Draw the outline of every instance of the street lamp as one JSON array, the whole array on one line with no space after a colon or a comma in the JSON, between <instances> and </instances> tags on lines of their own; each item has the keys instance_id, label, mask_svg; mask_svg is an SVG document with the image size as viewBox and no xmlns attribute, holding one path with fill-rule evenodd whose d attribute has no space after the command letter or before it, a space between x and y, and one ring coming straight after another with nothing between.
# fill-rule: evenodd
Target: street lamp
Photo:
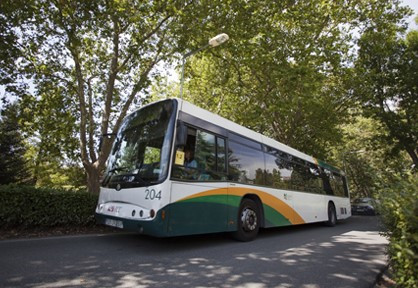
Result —
<instances>
[{"instance_id":1,"label":"street lamp","mask_svg":"<svg viewBox=\"0 0 418 288\"><path fill-rule=\"evenodd\" d=\"M183 97L183 93L184 73L184 69L187 57L191 56L209 47L215 47L220 45L224 43L229 40L229 36L227 34L223 33L222 33L210 39L206 45L196 50L187 53L182 56L182 65L181 78L180 95L180 99L184 98Z\"/></svg>"}]
</instances>

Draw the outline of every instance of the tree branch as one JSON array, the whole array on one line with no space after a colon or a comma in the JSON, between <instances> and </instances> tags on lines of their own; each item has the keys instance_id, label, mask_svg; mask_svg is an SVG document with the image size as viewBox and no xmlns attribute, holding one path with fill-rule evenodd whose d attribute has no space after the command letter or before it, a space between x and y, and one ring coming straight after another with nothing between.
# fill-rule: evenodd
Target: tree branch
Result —
<instances>
[{"instance_id":1,"label":"tree branch","mask_svg":"<svg viewBox=\"0 0 418 288\"><path fill-rule=\"evenodd\" d=\"M152 30L143 38L139 41L139 44L141 44L148 40L153 35L157 32L160 28L172 15L168 15ZM118 72L124 68L125 68L127 64L132 58L135 54L133 51L132 53L128 55L119 67L116 68L117 72ZM126 50L136 50L139 45L138 44L136 45L131 45L133 46L129 49Z\"/></svg>"},{"instance_id":2,"label":"tree branch","mask_svg":"<svg viewBox=\"0 0 418 288\"><path fill-rule=\"evenodd\" d=\"M58 3L54 3L59 11L59 20L62 29L66 32L68 39L67 43L67 47L72 55L75 65L75 69L77 82L77 96L79 101L80 113L80 126L81 158L84 165L86 169L92 165L89 161L87 150L86 128L87 124L87 112L85 100L84 87L84 78L82 72L81 65L81 61L79 56L79 52L75 43L77 42L74 34L75 28L73 24L70 30L64 21L64 18L61 7Z\"/></svg>"},{"instance_id":3,"label":"tree branch","mask_svg":"<svg viewBox=\"0 0 418 288\"><path fill-rule=\"evenodd\" d=\"M88 123L89 129L89 148L90 158L93 163L96 162L97 158L94 147L95 142L94 141L94 129L93 108L92 98L93 94L91 83L93 76L89 78L87 82L88 88L89 112L89 125Z\"/></svg>"},{"instance_id":4,"label":"tree branch","mask_svg":"<svg viewBox=\"0 0 418 288\"><path fill-rule=\"evenodd\" d=\"M101 134L106 134L109 126L111 107L114 91L115 82L117 75L118 71L117 66L118 68L119 50L119 25L118 20L115 15L112 16L113 26L113 55L110 66L110 73L106 89L105 106L104 108L101 126Z\"/></svg>"}]
</instances>

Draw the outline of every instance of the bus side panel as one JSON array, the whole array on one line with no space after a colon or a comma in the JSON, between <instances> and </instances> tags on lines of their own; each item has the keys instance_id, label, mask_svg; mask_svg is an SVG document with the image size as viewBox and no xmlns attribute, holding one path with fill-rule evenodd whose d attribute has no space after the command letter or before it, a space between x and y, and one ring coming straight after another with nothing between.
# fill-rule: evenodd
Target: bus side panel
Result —
<instances>
[{"instance_id":1,"label":"bus side panel","mask_svg":"<svg viewBox=\"0 0 418 288\"><path fill-rule=\"evenodd\" d=\"M268 188L242 185L234 183L231 183L228 190L229 198L229 207L230 211L229 216L229 231L236 229L236 224L238 213L238 208L242 197L251 197L256 196L262 204L262 209L264 213L264 227L266 228L292 225L305 223L304 219L293 209L292 198L292 191L274 189ZM234 207L236 207L234 211Z\"/></svg>"},{"instance_id":2,"label":"bus side panel","mask_svg":"<svg viewBox=\"0 0 418 288\"><path fill-rule=\"evenodd\" d=\"M170 236L175 236L207 233L222 232L227 230L228 208L228 192L227 188L221 188L225 185L221 183L184 183L172 182L171 203L169 206L169 217L168 232Z\"/></svg>"},{"instance_id":3,"label":"bus side panel","mask_svg":"<svg viewBox=\"0 0 418 288\"><path fill-rule=\"evenodd\" d=\"M297 214L294 208L292 191L283 190L275 189L266 189L268 193L278 199L271 200L267 202L263 198L264 205L265 227L276 227L292 225L296 224L303 223L297 216ZM276 209L272 209L272 207L276 207Z\"/></svg>"},{"instance_id":4,"label":"bus side panel","mask_svg":"<svg viewBox=\"0 0 418 288\"><path fill-rule=\"evenodd\" d=\"M295 210L300 214L307 223L325 221L328 219L327 208L327 203L325 203L324 194L318 194L298 192L293 192L293 202Z\"/></svg>"},{"instance_id":5,"label":"bus side panel","mask_svg":"<svg viewBox=\"0 0 418 288\"><path fill-rule=\"evenodd\" d=\"M345 219L351 216L351 209L350 200L349 198L337 197L336 197L331 196L326 198L329 198L329 201L333 201L335 205L337 216L337 218L338 220Z\"/></svg>"}]
</instances>

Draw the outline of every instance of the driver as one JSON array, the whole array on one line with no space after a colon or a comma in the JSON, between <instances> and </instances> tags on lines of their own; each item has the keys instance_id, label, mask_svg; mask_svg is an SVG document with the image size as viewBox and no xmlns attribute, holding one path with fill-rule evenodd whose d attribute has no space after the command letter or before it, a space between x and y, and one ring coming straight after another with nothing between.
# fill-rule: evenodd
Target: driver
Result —
<instances>
[{"instance_id":1,"label":"driver","mask_svg":"<svg viewBox=\"0 0 418 288\"><path fill-rule=\"evenodd\" d=\"M197 168L197 163L195 159L194 158L194 154L192 150L188 149L185 152L185 167L188 168Z\"/></svg>"}]
</instances>

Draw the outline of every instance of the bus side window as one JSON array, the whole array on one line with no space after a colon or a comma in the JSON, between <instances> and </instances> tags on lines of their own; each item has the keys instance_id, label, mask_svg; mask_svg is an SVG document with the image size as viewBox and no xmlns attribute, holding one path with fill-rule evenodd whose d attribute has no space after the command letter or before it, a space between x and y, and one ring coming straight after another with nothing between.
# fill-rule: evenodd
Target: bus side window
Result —
<instances>
[{"instance_id":1,"label":"bus side window","mask_svg":"<svg viewBox=\"0 0 418 288\"><path fill-rule=\"evenodd\" d=\"M198 169L202 171L216 171L216 156L215 135L202 131L198 130L197 137L196 147L195 152L195 158L197 162ZM204 177L206 181L207 177Z\"/></svg>"},{"instance_id":2,"label":"bus side window","mask_svg":"<svg viewBox=\"0 0 418 288\"><path fill-rule=\"evenodd\" d=\"M226 174L226 166L225 143L225 139L218 137L216 137L217 147L217 171L222 174Z\"/></svg>"},{"instance_id":3,"label":"bus side window","mask_svg":"<svg viewBox=\"0 0 418 288\"><path fill-rule=\"evenodd\" d=\"M202 131L198 131L197 135L196 152L195 150L196 159L198 163L199 172L198 181L209 181L226 180L226 170L225 139L219 137L214 135L214 134Z\"/></svg>"},{"instance_id":4,"label":"bus side window","mask_svg":"<svg viewBox=\"0 0 418 288\"><path fill-rule=\"evenodd\" d=\"M264 185L264 173L265 167L263 151L255 149L246 145L242 145L241 143L237 143L233 141L229 141L228 162L229 160L229 179L233 181L247 184Z\"/></svg>"},{"instance_id":5,"label":"bus side window","mask_svg":"<svg viewBox=\"0 0 418 288\"><path fill-rule=\"evenodd\" d=\"M323 167L321 174L322 181L323 183L323 187L327 195L334 195L334 192L331 186L330 178L332 174L328 169L324 168Z\"/></svg>"},{"instance_id":6,"label":"bus side window","mask_svg":"<svg viewBox=\"0 0 418 288\"><path fill-rule=\"evenodd\" d=\"M265 163L265 177L266 185L272 187L282 189L290 189L290 180L293 170L291 163L285 160L283 156L287 157L285 153L269 147L267 147L267 153L264 153Z\"/></svg>"},{"instance_id":7,"label":"bus side window","mask_svg":"<svg viewBox=\"0 0 418 288\"><path fill-rule=\"evenodd\" d=\"M344 197L345 192L344 189L344 183L342 178L339 174L335 173L333 173L332 176L332 182L331 180L333 190L334 190L336 196L339 196Z\"/></svg>"},{"instance_id":8,"label":"bus side window","mask_svg":"<svg viewBox=\"0 0 418 288\"><path fill-rule=\"evenodd\" d=\"M345 197L349 197L349 192L347 183L347 179L344 175L342 178L343 179L343 183L344 195Z\"/></svg>"}]
</instances>

